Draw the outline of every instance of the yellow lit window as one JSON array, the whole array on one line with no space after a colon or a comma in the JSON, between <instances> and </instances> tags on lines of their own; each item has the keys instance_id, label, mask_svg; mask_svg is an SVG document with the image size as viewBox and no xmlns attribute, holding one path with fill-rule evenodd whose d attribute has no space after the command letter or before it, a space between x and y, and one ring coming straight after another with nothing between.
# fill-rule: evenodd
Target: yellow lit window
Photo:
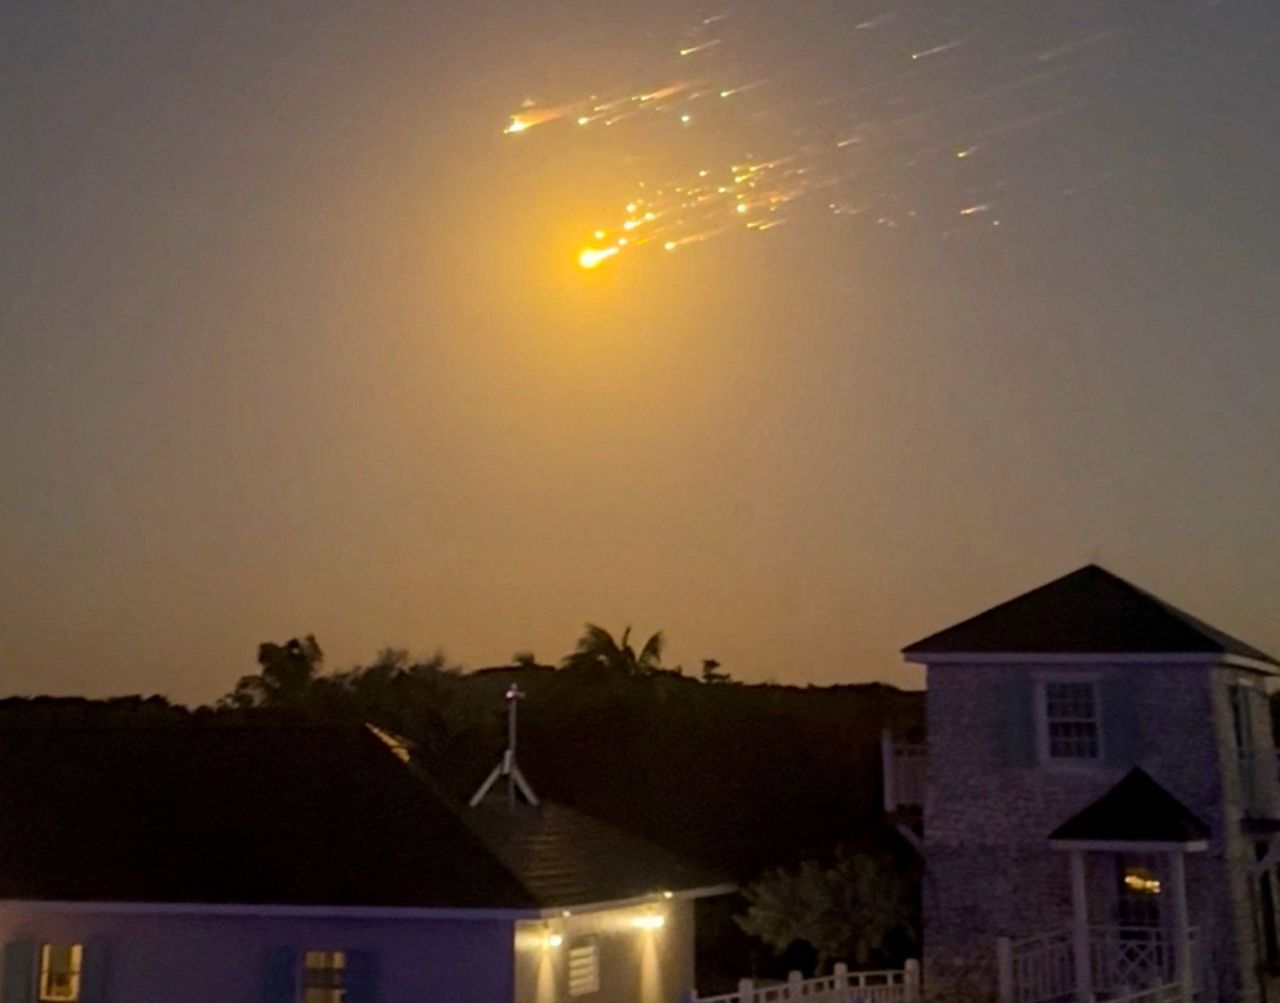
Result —
<instances>
[{"instance_id":1,"label":"yellow lit window","mask_svg":"<svg viewBox=\"0 0 1280 1003\"><path fill-rule=\"evenodd\" d=\"M344 1003L346 995L346 953L341 951L307 950L304 955L302 987L302 1003Z\"/></svg>"},{"instance_id":2,"label":"yellow lit window","mask_svg":"<svg viewBox=\"0 0 1280 1003\"><path fill-rule=\"evenodd\" d=\"M81 944L42 944L40 954L39 983L39 1001L78 1001L80 997L80 979L82 948Z\"/></svg>"},{"instance_id":3,"label":"yellow lit window","mask_svg":"<svg viewBox=\"0 0 1280 1003\"><path fill-rule=\"evenodd\" d=\"M1149 868L1143 867L1127 867L1123 879L1126 890L1132 893L1142 895L1159 895L1161 891L1161 882Z\"/></svg>"}]
</instances>

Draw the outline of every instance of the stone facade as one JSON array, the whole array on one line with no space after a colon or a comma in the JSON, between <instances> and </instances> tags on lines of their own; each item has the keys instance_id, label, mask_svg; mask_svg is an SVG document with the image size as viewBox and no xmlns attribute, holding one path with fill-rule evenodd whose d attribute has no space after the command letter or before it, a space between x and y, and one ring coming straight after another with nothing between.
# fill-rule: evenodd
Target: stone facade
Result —
<instances>
[{"instance_id":1,"label":"stone facade","mask_svg":"<svg viewBox=\"0 0 1280 1003\"><path fill-rule=\"evenodd\" d=\"M964 982L994 988L996 937L1022 938L1070 927L1072 911L1067 853L1050 848L1048 835L1138 765L1197 815L1212 830L1207 852L1188 854L1186 872L1191 921L1212 959L1208 988L1220 999L1256 1003L1266 982L1259 886L1250 869L1258 854L1257 842L1241 832L1245 815L1276 817L1280 802L1269 716L1260 673L1224 660L1138 657L1031 661L992 656L973 664L948 662L927 667L928 785L924 815L924 958L926 983L935 989ZM1100 696L1102 753L1097 762L1068 765L1042 763L1037 749L1039 685L1049 678L1095 681ZM1118 860L1113 853L1086 854L1091 923L1115 925L1119 890ZM1238 685L1254 690L1248 706L1256 786L1248 796L1238 753L1231 690Z\"/></svg>"}]
</instances>

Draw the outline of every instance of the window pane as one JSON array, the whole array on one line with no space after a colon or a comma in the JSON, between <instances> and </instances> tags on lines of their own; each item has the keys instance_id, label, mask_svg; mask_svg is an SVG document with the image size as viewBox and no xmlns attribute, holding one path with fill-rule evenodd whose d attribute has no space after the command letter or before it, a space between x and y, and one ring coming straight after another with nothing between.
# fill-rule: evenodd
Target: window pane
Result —
<instances>
[{"instance_id":1,"label":"window pane","mask_svg":"<svg viewBox=\"0 0 1280 1003\"><path fill-rule=\"evenodd\" d=\"M46 944L41 946L39 982L39 999L43 1001L77 1001L79 997L82 948L80 944Z\"/></svg>"},{"instance_id":2,"label":"window pane","mask_svg":"<svg viewBox=\"0 0 1280 1003\"><path fill-rule=\"evenodd\" d=\"M1052 759L1096 759L1099 755L1099 729L1095 685L1087 682L1048 682L1044 687L1046 734L1048 755Z\"/></svg>"},{"instance_id":3,"label":"window pane","mask_svg":"<svg viewBox=\"0 0 1280 1003\"><path fill-rule=\"evenodd\" d=\"M345 1003L345 983L346 953L341 951L307 950L303 956L303 986L302 1003Z\"/></svg>"}]
</instances>

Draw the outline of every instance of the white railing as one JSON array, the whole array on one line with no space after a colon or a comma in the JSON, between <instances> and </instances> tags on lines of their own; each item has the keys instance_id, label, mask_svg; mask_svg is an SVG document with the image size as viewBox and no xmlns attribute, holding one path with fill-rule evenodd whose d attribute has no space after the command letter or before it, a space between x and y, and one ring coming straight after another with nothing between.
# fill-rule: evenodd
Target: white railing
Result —
<instances>
[{"instance_id":1,"label":"white railing","mask_svg":"<svg viewBox=\"0 0 1280 1003\"><path fill-rule=\"evenodd\" d=\"M1089 961L1093 992L1099 1000L1126 1000L1143 995L1139 1003L1163 1003L1144 995L1177 984L1176 957L1173 942L1162 929L1153 927L1094 926L1089 929ZM1064 1003L1074 998L1076 991L1073 942L1070 930L1056 932L1016 941L1001 937L997 942L997 965L1000 1003ZM1203 967L1195 928L1191 929L1193 978L1198 988Z\"/></svg>"},{"instance_id":2,"label":"white railing","mask_svg":"<svg viewBox=\"0 0 1280 1003\"><path fill-rule=\"evenodd\" d=\"M924 805L926 785L927 745L894 742L890 731L881 732L882 772L885 811L890 813L906 809L919 810Z\"/></svg>"},{"instance_id":3,"label":"white railing","mask_svg":"<svg viewBox=\"0 0 1280 1003\"><path fill-rule=\"evenodd\" d=\"M786 982L757 983L749 979L741 980L737 992L704 997L691 994L686 998L692 1003L788 1003L802 1000L806 1003L920 1003L920 973L918 961L908 961L902 970L850 971L842 964L835 965L833 974L805 980L799 972L792 972Z\"/></svg>"},{"instance_id":4,"label":"white railing","mask_svg":"<svg viewBox=\"0 0 1280 1003\"><path fill-rule=\"evenodd\" d=\"M997 953L1000 999L1004 1003L1047 1003L1071 998L1075 992L1073 942L1069 931L1060 931L1017 941L1001 938L997 944Z\"/></svg>"},{"instance_id":5,"label":"white railing","mask_svg":"<svg viewBox=\"0 0 1280 1003\"><path fill-rule=\"evenodd\" d=\"M1160 927L1091 927L1090 932L1090 963L1095 992L1102 994L1127 995L1138 990L1144 990L1173 981L1175 969L1173 943Z\"/></svg>"}]
</instances>

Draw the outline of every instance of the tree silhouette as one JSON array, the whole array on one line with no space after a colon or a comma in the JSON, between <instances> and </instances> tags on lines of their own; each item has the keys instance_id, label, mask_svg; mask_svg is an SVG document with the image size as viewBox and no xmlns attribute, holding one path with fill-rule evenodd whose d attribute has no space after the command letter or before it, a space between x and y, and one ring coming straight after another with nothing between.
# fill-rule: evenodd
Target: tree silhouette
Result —
<instances>
[{"instance_id":1,"label":"tree silhouette","mask_svg":"<svg viewBox=\"0 0 1280 1003\"><path fill-rule=\"evenodd\" d=\"M272 706L277 707L296 707L307 703L324 657L314 635L307 635L303 640L293 638L283 645L267 642L260 644L257 656L260 672L256 675L242 677L225 700L228 705L238 707Z\"/></svg>"},{"instance_id":2,"label":"tree silhouette","mask_svg":"<svg viewBox=\"0 0 1280 1003\"><path fill-rule=\"evenodd\" d=\"M588 623L573 652L562 660L563 668L629 676L650 675L662 669L661 663L664 639L661 631L654 633L637 653L630 643L631 626L625 628L620 638L616 640L610 632L594 624Z\"/></svg>"}]
</instances>

